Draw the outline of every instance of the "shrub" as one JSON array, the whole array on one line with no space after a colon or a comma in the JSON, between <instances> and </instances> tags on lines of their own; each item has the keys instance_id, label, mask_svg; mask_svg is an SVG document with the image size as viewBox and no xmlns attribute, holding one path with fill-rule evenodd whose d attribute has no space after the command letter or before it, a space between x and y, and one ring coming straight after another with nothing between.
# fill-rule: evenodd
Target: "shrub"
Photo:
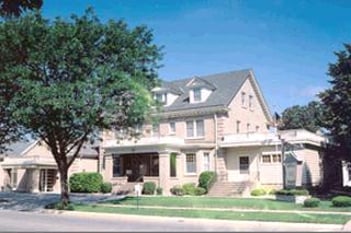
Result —
<instances>
[{"instance_id":1,"label":"shrub","mask_svg":"<svg viewBox=\"0 0 351 233\"><path fill-rule=\"evenodd\" d=\"M251 196L259 196L266 195L266 190L258 188L259 189L255 189L251 191Z\"/></svg>"},{"instance_id":2,"label":"shrub","mask_svg":"<svg viewBox=\"0 0 351 233\"><path fill-rule=\"evenodd\" d=\"M283 190L278 190L274 193L277 195L283 195L294 196L309 195L309 194L308 190L304 189L281 189Z\"/></svg>"},{"instance_id":3,"label":"shrub","mask_svg":"<svg viewBox=\"0 0 351 233\"><path fill-rule=\"evenodd\" d=\"M100 192L102 183L103 183L103 179L101 174L94 172L82 172L80 173L74 173L69 179L69 183L71 192L89 193L93 193Z\"/></svg>"},{"instance_id":4,"label":"shrub","mask_svg":"<svg viewBox=\"0 0 351 233\"><path fill-rule=\"evenodd\" d=\"M112 184L109 182L103 182L101 185L101 192L104 193L110 193L112 190Z\"/></svg>"},{"instance_id":5,"label":"shrub","mask_svg":"<svg viewBox=\"0 0 351 233\"><path fill-rule=\"evenodd\" d=\"M195 195L195 191L196 187L194 183L187 183L182 186L184 194L185 195Z\"/></svg>"},{"instance_id":6,"label":"shrub","mask_svg":"<svg viewBox=\"0 0 351 233\"><path fill-rule=\"evenodd\" d=\"M199 177L199 184L198 186L205 189L207 193L215 181L216 179L216 173L212 171L204 171L206 172L202 172Z\"/></svg>"},{"instance_id":7,"label":"shrub","mask_svg":"<svg viewBox=\"0 0 351 233\"><path fill-rule=\"evenodd\" d=\"M275 195L277 191L278 190L272 189L267 193L270 195Z\"/></svg>"},{"instance_id":8,"label":"shrub","mask_svg":"<svg viewBox=\"0 0 351 233\"><path fill-rule=\"evenodd\" d=\"M63 202L58 202L56 203L52 203L45 205L45 207L43 208L48 209L64 210L68 210L73 211L74 209L74 205L69 203L65 208L62 203Z\"/></svg>"},{"instance_id":9,"label":"shrub","mask_svg":"<svg viewBox=\"0 0 351 233\"><path fill-rule=\"evenodd\" d=\"M306 207L310 208L317 207L318 207L320 203L320 199L316 198L309 198L305 200L303 204L305 208Z\"/></svg>"},{"instance_id":10,"label":"shrub","mask_svg":"<svg viewBox=\"0 0 351 233\"><path fill-rule=\"evenodd\" d=\"M332 199L332 205L335 207L350 207L351 205L351 197L347 196L337 196Z\"/></svg>"},{"instance_id":11,"label":"shrub","mask_svg":"<svg viewBox=\"0 0 351 233\"><path fill-rule=\"evenodd\" d=\"M156 191L157 195L162 195L163 191L162 187L157 187Z\"/></svg>"},{"instance_id":12,"label":"shrub","mask_svg":"<svg viewBox=\"0 0 351 233\"><path fill-rule=\"evenodd\" d=\"M170 192L174 195L179 196L183 196L184 194L184 192L182 186L178 185L176 185L170 189Z\"/></svg>"},{"instance_id":13,"label":"shrub","mask_svg":"<svg viewBox=\"0 0 351 233\"><path fill-rule=\"evenodd\" d=\"M153 195L155 192L156 186L155 182L149 181L151 182L146 182L144 183L142 193L148 195Z\"/></svg>"},{"instance_id":14,"label":"shrub","mask_svg":"<svg viewBox=\"0 0 351 233\"><path fill-rule=\"evenodd\" d=\"M205 189L201 187L196 187L195 190L195 194L196 196L200 196L206 194L206 189Z\"/></svg>"}]
</instances>

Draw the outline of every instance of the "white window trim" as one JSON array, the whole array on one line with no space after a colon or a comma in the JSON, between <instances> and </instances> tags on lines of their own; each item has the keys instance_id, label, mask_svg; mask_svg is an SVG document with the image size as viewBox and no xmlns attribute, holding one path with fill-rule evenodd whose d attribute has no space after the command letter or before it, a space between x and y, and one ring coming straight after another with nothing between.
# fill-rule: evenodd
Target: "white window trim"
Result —
<instances>
[{"instance_id":1,"label":"white window trim","mask_svg":"<svg viewBox=\"0 0 351 233\"><path fill-rule=\"evenodd\" d=\"M184 154L184 175L191 176L197 175L197 153L195 152L188 152ZM190 154L195 156L195 172L188 172L187 169L187 155L191 155Z\"/></svg>"},{"instance_id":2,"label":"white window trim","mask_svg":"<svg viewBox=\"0 0 351 233\"><path fill-rule=\"evenodd\" d=\"M202 92L202 88L196 87L192 89L193 98L193 102L195 103L199 103L203 101L203 97L202 94L203 96ZM195 90L198 90L200 94L200 100L195 100Z\"/></svg>"},{"instance_id":3,"label":"white window trim","mask_svg":"<svg viewBox=\"0 0 351 233\"><path fill-rule=\"evenodd\" d=\"M205 129L205 119L201 118L195 118L197 119L190 120L186 120L185 123L185 129L186 127L185 134L186 134L185 137L187 139L204 139L205 137L206 132ZM197 126L196 121L198 121L201 120L203 121L203 124L204 128L203 126L204 135L202 136L197 136ZM188 137L187 132L187 122L189 122L192 121L193 125L193 135L195 136Z\"/></svg>"},{"instance_id":4,"label":"white window trim","mask_svg":"<svg viewBox=\"0 0 351 233\"><path fill-rule=\"evenodd\" d=\"M260 157L260 163L264 165L277 165L283 163L281 162L273 162L273 158L272 155L280 155L280 160L282 160L281 152L279 151L273 151L271 152L262 152L261 156ZM263 157L265 155L269 155L270 157L270 161L272 161L268 163L264 162L263 161Z\"/></svg>"},{"instance_id":5,"label":"white window trim","mask_svg":"<svg viewBox=\"0 0 351 233\"><path fill-rule=\"evenodd\" d=\"M203 157L203 171L211 171L211 158L210 154L211 156L210 152L206 151L202 153ZM208 156L208 169L205 169L205 154L209 155Z\"/></svg>"},{"instance_id":6,"label":"white window trim","mask_svg":"<svg viewBox=\"0 0 351 233\"><path fill-rule=\"evenodd\" d=\"M246 92L242 91L241 94L241 106L244 108L246 108L246 104L247 100L246 102L246 96L247 96Z\"/></svg>"}]
</instances>

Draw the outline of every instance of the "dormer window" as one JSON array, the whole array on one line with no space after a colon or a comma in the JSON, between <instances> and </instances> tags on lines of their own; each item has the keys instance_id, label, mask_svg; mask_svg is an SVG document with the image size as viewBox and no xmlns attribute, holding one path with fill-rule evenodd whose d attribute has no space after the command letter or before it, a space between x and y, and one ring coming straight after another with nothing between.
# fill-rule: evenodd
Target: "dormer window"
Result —
<instances>
[{"instance_id":1,"label":"dormer window","mask_svg":"<svg viewBox=\"0 0 351 233\"><path fill-rule=\"evenodd\" d=\"M195 88L193 89L194 101L197 102L201 102L202 98L201 100L201 89L199 88Z\"/></svg>"},{"instance_id":2,"label":"dormer window","mask_svg":"<svg viewBox=\"0 0 351 233\"><path fill-rule=\"evenodd\" d=\"M165 93L155 93L155 96L154 97L156 101L163 104L167 103L167 94Z\"/></svg>"}]
</instances>

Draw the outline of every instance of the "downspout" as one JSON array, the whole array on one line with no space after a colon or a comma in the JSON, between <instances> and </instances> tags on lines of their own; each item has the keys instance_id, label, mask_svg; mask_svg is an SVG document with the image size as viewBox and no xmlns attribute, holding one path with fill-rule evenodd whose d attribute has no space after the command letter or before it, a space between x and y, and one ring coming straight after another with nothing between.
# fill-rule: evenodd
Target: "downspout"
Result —
<instances>
[{"instance_id":1,"label":"downspout","mask_svg":"<svg viewBox=\"0 0 351 233\"><path fill-rule=\"evenodd\" d=\"M217 175L217 159L218 143L218 134L217 119L217 115L215 112L214 117L214 122L215 126L214 124L215 138L215 172Z\"/></svg>"}]
</instances>

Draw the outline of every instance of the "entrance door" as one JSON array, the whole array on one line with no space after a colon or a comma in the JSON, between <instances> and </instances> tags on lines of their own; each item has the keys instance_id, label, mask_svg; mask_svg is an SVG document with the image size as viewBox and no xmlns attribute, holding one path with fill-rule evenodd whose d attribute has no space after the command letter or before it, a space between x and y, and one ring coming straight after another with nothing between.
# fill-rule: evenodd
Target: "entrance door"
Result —
<instances>
[{"instance_id":1,"label":"entrance door","mask_svg":"<svg viewBox=\"0 0 351 233\"><path fill-rule=\"evenodd\" d=\"M49 192L53 191L53 187L54 187L56 181L56 177L57 171L54 169L41 169L40 172L40 178L39 188L40 192Z\"/></svg>"},{"instance_id":2,"label":"entrance door","mask_svg":"<svg viewBox=\"0 0 351 233\"><path fill-rule=\"evenodd\" d=\"M241 177L242 180L246 180L249 179L249 164L250 166L249 156L240 156L239 159L239 173Z\"/></svg>"}]
</instances>

